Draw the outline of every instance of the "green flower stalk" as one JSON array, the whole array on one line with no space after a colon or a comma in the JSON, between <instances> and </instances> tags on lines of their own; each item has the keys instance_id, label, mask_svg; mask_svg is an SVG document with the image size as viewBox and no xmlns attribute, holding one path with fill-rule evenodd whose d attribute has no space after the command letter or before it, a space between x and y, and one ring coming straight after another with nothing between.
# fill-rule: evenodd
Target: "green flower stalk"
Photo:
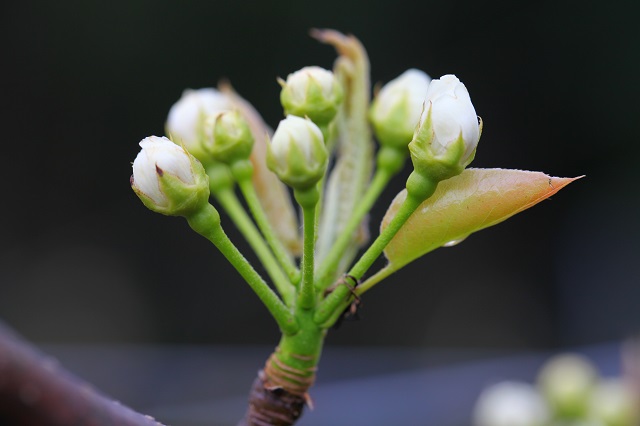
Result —
<instances>
[{"instance_id":1,"label":"green flower stalk","mask_svg":"<svg viewBox=\"0 0 640 426\"><path fill-rule=\"evenodd\" d=\"M232 110L217 113L208 117L204 124L204 136L202 140L202 146L215 161L228 166L232 176L237 182L259 227L271 248L281 267L285 269L291 281L297 282L299 273L285 249L282 243L277 237L260 205L255 189L252 182L253 166L249 158L253 149L254 139L248 123L238 111ZM241 223L245 221L229 203L233 203L230 195L216 192L216 196L224 195L222 202L226 202L235 216L237 225L241 226L246 237L254 232L248 230L247 224ZM289 294L288 285L281 283L277 285L285 294ZM269 270L274 271L274 265L264 265ZM265 260L265 256L260 257ZM278 276L277 281L281 281Z\"/></svg>"},{"instance_id":2,"label":"green flower stalk","mask_svg":"<svg viewBox=\"0 0 640 426\"><path fill-rule=\"evenodd\" d=\"M315 305L315 288L313 279L314 271L314 255L316 235L316 208L319 198L319 193L316 186L323 177L327 166L327 154L321 130L310 120L290 115L285 119L281 121L274 135L267 154L267 165L282 181L294 189L295 198L303 209L303 238L302 279L299 295L299 308L309 309Z\"/></svg>"},{"instance_id":3,"label":"green flower stalk","mask_svg":"<svg viewBox=\"0 0 640 426\"><path fill-rule=\"evenodd\" d=\"M133 174L130 180L134 192L149 209L167 215L185 217L194 230L212 242L238 271L263 302L285 334L295 334L299 328L296 320L286 306L268 286L228 238L222 229L218 212L208 202L209 193L208 176L200 163L183 148L176 145L167 139L151 136L140 142L141 150L133 164Z\"/></svg>"},{"instance_id":4,"label":"green flower stalk","mask_svg":"<svg viewBox=\"0 0 640 426\"><path fill-rule=\"evenodd\" d=\"M480 136L480 127L466 87L455 76L447 75L438 80L433 80L429 86L425 103L429 105L428 110L423 112L409 147L414 170L406 181L406 197L393 219L347 274L359 281L409 218L420 205L434 193L439 182L460 174L473 159ZM345 308L355 296L353 290L346 285L341 285L322 302L315 316L317 322L326 326L333 325L337 319L336 313ZM327 284L321 281L320 287Z\"/></svg>"},{"instance_id":5,"label":"green flower stalk","mask_svg":"<svg viewBox=\"0 0 640 426\"><path fill-rule=\"evenodd\" d=\"M270 248L240 202L234 191L234 179L228 165L214 161L206 170L209 180L209 185L211 193L227 213L237 228L243 235L257 256L269 275L278 292L287 306L292 306L294 294L294 286L285 274Z\"/></svg>"},{"instance_id":6,"label":"green flower stalk","mask_svg":"<svg viewBox=\"0 0 640 426\"><path fill-rule=\"evenodd\" d=\"M401 171L408 156L408 145L412 138L420 117L424 104L428 86L431 79L426 73L415 69L410 69L384 86L373 101L369 114L376 136L381 145L376 158L377 167L370 185L345 226L341 235L336 240L328 257L322 262L317 273L317 285L319 289L326 289L331 283L331 279L335 276L336 270L348 247L355 231L389 182L395 175Z\"/></svg>"}]
</instances>

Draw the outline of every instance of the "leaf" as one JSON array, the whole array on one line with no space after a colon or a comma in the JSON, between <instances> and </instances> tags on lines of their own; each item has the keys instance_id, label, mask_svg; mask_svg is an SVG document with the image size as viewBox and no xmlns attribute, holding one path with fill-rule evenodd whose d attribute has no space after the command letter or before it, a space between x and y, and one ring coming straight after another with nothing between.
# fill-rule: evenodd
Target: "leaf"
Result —
<instances>
[{"instance_id":1,"label":"leaf","mask_svg":"<svg viewBox=\"0 0 640 426\"><path fill-rule=\"evenodd\" d=\"M495 225L553 195L570 183L580 178L564 178L552 177L540 172L500 169L467 169L462 174L441 182L432 197L423 202L387 246L384 252L390 264L385 268L387 275L397 270L421 256L439 247L456 244L474 232ZM387 226L406 197L406 189L396 196L381 223L381 230Z\"/></svg>"},{"instance_id":2,"label":"leaf","mask_svg":"<svg viewBox=\"0 0 640 426\"><path fill-rule=\"evenodd\" d=\"M365 48L355 36L346 35L334 30L312 30L312 36L324 43L334 46L339 55L334 67L334 72L345 91L345 98L335 122L336 140L328 142L337 152L335 165L327 179L325 195L323 201L316 255L317 260L320 264L333 247L334 243L351 217L352 213L368 186L373 166L374 145L367 118L370 97L369 62ZM364 225L355 234L341 261L339 270L343 270L352 260L360 246L369 239Z\"/></svg>"}]
</instances>

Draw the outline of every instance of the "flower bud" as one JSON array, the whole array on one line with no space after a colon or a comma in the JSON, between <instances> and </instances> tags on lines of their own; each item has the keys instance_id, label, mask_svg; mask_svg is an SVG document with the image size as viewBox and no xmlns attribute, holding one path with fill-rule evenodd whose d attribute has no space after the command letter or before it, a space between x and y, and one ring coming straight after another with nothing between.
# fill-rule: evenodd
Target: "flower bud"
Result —
<instances>
[{"instance_id":1,"label":"flower bud","mask_svg":"<svg viewBox=\"0 0 640 426\"><path fill-rule=\"evenodd\" d=\"M538 385L549 404L559 417L573 419L583 417L589 404L589 398L598 379L598 374L592 363L587 359L578 355L559 355L549 360L541 369L538 379Z\"/></svg>"},{"instance_id":2,"label":"flower bud","mask_svg":"<svg viewBox=\"0 0 640 426\"><path fill-rule=\"evenodd\" d=\"M543 399L537 392L534 387L526 383L514 382L502 382L483 390L477 402L473 412L474 426L542 426L547 425L550 418L549 410Z\"/></svg>"},{"instance_id":3,"label":"flower bud","mask_svg":"<svg viewBox=\"0 0 640 426\"><path fill-rule=\"evenodd\" d=\"M481 127L478 123L478 119L467 90L455 75L446 75L438 79L432 80L428 87L425 105L412 141L409 146L414 168L420 173L425 173L433 179L442 180L459 174L473 159L480 135Z\"/></svg>"},{"instance_id":4,"label":"flower bud","mask_svg":"<svg viewBox=\"0 0 640 426\"><path fill-rule=\"evenodd\" d=\"M251 131L247 122L239 112L230 110L211 115L205 120L205 136L203 143L205 150L209 152L213 159L227 164L231 164L239 160L249 159L254 141Z\"/></svg>"},{"instance_id":5,"label":"flower bud","mask_svg":"<svg viewBox=\"0 0 640 426\"><path fill-rule=\"evenodd\" d=\"M427 89L431 80L427 74L417 69L409 69L395 79L387 83L379 92L373 102L370 112L370 118L377 138L382 146L389 146L406 152L406 147L412 139L414 132L419 121L427 93Z\"/></svg>"},{"instance_id":6,"label":"flower bud","mask_svg":"<svg viewBox=\"0 0 640 426\"><path fill-rule=\"evenodd\" d=\"M334 118L343 99L343 89L332 72L316 66L309 66L288 75L286 82L281 82L282 88L280 98L286 115L294 115L300 117L308 117L315 123L321 126L329 124Z\"/></svg>"},{"instance_id":7,"label":"flower bud","mask_svg":"<svg viewBox=\"0 0 640 426\"><path fill-rule=\"evenodd\" d=\"M189 152L201 161L208 162L209 156L202 146L202 142L205 135L205 122L208 116L231 109L232 105L229 99L217 90L212 88L202 88L204 89L192 90L188 89L183 92L182 96L171 108L168 115L166 125L166 133L176 144L183 144Z\"/></svg>"},{"instance_id":8,"label":"flower bud","mask_svg":"<svg viewBox=\"0 0 640 426\"><path fill-rule=\"evenodd\" d=\"M589 405L589 416L600 421L607 426L637 426L640 422L640 408L637 403L637 397L631 384L621 379L608 379L598 384L593 393Z\"/></svg>"},{"instance_id":9,"label":"flower bud","mask_svg":"<svg viewBox=\"0 0 640 426\"><path fill-rule=\"evenodd\" d=\"M173 216L185 216L198 209L208 201L209 193L208 178L202 165L182 147L175 144L167 138L152 136L144 139L140 142L141 150L133 163L133 174L130 181L133 190L147 207L156 212Z\"/></svg>"},{"instance_id":10,"label":"flower bud","mask_svg":"<svg viewBox=\"0 0 640 426\"><path fill-rule=\"evenodd\" d=\"M327 153L321 130L311 120L289 115L279 123L267 152L267 166L285 183L295 189L308 189L317 183L324 175L327 162Z\"/></svg>"}]
</instances>

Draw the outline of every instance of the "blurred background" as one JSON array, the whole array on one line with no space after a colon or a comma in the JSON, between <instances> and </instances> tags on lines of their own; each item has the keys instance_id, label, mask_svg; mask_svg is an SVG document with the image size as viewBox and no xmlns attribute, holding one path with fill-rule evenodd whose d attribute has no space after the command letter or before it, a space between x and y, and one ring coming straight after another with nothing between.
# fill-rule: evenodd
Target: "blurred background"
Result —
<instances>
[{"instance_id":1,"label":"blurred background","mask_svg":"<svg viewBox=\"0 0 640 426\"><path fill-rule=\"evenodd\" d=\"M191 232L183 219L163 217L146 210L128 186L132 162L139 150L138 141L149 135L161 135L168 110L186 88L214 87L220 78L229 78L238 92L251 102L274 128L282 117L277 79L309 64L331 68L336 52L308 37L310 27L333 28L356 35L369 51L372 83L386 82L413 66L435 77L454 72L465 84L485 125L474 166L537 170L556 176L587 175L556 196L494 228L475 234L457 247L441 249L403 269L365 297L360 322L347 324L328 337L328 346L402 347L427 352L441 348L513 351L549 350L617 341L640 331L640 203L637 184L640 42L638 3L630 1L542 1L538 2L410 1L197 1L144 0L103 2L26 0L2 3L0 18L1 105L3 202L0 211L0 317L31 341L47 344L275 345L279 334L256 297L209 242ZM371 227L374 234L390 200L405 182L397 178L371 214ZM254 259L227 219L226 232Z\"/></svg>"}]
</instances>

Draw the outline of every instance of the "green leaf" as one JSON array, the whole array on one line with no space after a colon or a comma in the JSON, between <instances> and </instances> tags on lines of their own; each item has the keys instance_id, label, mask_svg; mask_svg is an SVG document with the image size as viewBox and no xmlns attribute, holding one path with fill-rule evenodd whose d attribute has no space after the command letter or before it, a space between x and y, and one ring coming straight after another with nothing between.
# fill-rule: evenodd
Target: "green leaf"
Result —
<instances>
[{"instance_id":1,"label":"green leaf","mask_svg":"<svg viewBox=\"0 0 640 426\"><path fill-rule=\"evenodd\" d=\"M564 178L552 177L540 172L499 169L467 169L462 174L439 183L437 191L418 208L387 246L384 251L389 263L385 269L386 275L399 269L414 260L439 247L453 245L464 239L472 233L499 223L551 196L570 183L580 178ZM406 190L402 190L393 200L381 224L381 231L387 226L406 197Z\"/></svg>"}]
</instances>

